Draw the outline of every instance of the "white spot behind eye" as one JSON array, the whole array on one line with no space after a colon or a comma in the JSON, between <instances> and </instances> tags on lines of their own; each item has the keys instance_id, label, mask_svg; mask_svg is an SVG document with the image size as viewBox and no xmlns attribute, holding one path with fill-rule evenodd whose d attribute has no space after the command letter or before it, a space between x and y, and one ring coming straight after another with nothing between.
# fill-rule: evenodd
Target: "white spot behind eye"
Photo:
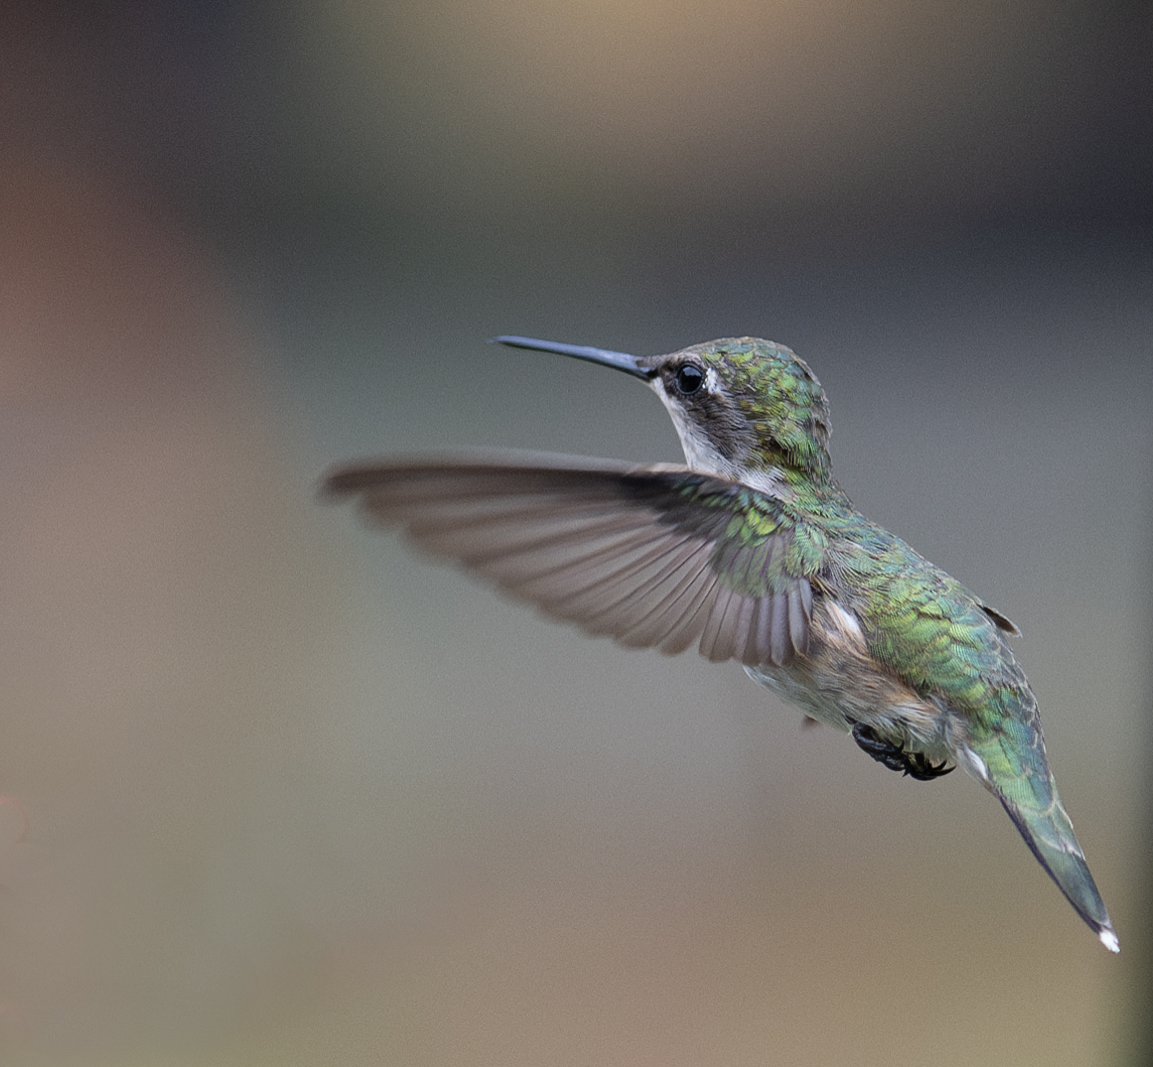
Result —
<instances>
[{"instance_id":1,"label":"white spot behind eye","mask_svg":"<svg viewBox=\"0 0 1153 1067\"><path fill-rule=\"evenodd\" d=\"M721 393L720 381L715 369L711 367L706 369L704 379L705 387L709 393L716 395Z\"/></svg>"}]
</instances>

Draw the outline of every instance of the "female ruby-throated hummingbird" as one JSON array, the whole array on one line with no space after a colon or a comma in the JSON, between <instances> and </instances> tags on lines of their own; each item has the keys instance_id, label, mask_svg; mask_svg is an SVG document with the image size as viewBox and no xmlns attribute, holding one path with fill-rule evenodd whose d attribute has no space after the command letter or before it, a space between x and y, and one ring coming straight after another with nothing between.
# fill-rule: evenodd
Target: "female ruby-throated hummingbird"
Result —
<instances>
[{"instance_id":1,"label":"female ruby-throated hummingbird","mask_svg":"<svg viewBox=\"0 0 1153 1067\"><path fill-rule=\"evenodd\" d=\"M648 383L669 410L683 446L688 465L637 465L535 454L411 459L346 467L329 474L324 487L331 496L356 496L370 521L385 526L399 525L423 548L457 561L547 613L627 645L678 653L694 642L710 661L738 660L753 679L819 721L846 733L884 766L926 781L961 766L999 799L1034 855L1106 947L1118 952L1118 940L1057 791L1046 757L1036 699L1005 638L1019 633L1015 625L890 533L859 514L830 474L828 400L811 368L784 346L753 338L719 339L653 358L505 335L494 340L511 346L557 353L617 368Z\"/></svg>"}]
</instances>

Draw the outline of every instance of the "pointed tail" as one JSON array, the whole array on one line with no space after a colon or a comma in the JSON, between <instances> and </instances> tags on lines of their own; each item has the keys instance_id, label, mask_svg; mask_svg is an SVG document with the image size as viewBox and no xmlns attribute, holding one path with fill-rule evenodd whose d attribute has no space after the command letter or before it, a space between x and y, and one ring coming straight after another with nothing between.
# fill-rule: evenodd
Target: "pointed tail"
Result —
<instances>
[{"instance_id":1,"label":"pointed tail","mask_svg":"<svg viewBox=\"0 0 1153 1067\"><path fill-rule=\"evenodd\" d=\"M1061 800L1047 761L1035 704L1023 719L1010 715L994 726L972 727L967 751L962 758L970 772L997 796L1031 851L1085 922L1094 930L1104 946L1114 952L1119 951L1119 941Z\"/></svg>"}]
</instances>

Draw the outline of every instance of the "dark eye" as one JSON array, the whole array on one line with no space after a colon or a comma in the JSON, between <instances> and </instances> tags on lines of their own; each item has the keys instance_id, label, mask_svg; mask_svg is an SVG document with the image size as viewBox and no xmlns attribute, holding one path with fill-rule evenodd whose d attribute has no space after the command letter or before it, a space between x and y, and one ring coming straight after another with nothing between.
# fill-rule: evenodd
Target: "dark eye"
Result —
<instances>
[{"instance_id":1,"label":"dark eye","mask_svg":"<svg viewBox=\"0 0 1153 1067\"><path fill-rule=\"evenodd\" d=\"M704 382L704 373L701 367L694 363L685 363L678 368L675 373L675 384L677 389L681 394L690 395L698 391Z\"/></svg>"}]
</instances>

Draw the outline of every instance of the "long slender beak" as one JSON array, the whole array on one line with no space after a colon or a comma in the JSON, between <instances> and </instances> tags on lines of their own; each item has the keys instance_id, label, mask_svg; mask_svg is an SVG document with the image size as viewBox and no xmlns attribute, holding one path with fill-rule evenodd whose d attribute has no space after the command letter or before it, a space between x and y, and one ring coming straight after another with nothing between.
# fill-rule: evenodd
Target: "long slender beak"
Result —
<instances>
[{"instance_id":1,"label":"long slender beak","mask_svg":"<svg viewBox=\"0 0 1153 1067\"><path fill-rule=\"evenodd\" d=\"M656 376L657 371L641 366L638 357L628 354L586 346L582 346L539 340L516 336L503 335L491 339L491 343L500 343L511 347L555 353L619 369L648 382Z\"/></svg>"}]
</instances>

